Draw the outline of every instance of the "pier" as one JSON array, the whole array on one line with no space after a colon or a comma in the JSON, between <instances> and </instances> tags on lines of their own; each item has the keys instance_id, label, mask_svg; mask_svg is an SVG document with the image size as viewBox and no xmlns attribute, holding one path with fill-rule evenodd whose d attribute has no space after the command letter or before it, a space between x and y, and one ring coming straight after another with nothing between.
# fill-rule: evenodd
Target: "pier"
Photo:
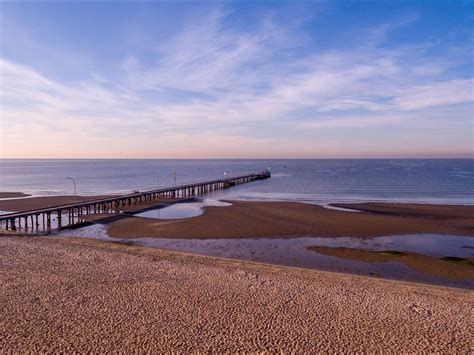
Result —
<instances>
[{"instance_id":1,"label":"pier","mask_svg":"<svg viewBox=\"0 0 474 355\"><path fill-rule=\"evenodd\" d=\"M120 214L127 207L149 203L162 200L191 198L199 195L203 195L212 191L229 188L236 185L269 178L272 176L268 170L263 172L215 180L169 187L141 192L136 192L129 194L77 203L55 206L33 210L0 215L0 230L18 232L16 231L39 233L49 233L54 229L60 229L83 223L83 216L92 215L109 215Z\"/></svg>"}]
</instances>

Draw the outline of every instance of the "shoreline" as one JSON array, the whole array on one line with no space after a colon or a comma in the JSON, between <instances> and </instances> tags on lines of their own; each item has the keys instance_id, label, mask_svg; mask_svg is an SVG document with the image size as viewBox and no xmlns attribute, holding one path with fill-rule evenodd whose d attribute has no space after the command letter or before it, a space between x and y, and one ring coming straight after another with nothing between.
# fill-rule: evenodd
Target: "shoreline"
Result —
<instances>
[{"instance_id":1,"label":"shoreline","mask_svg":"<svg viewBox=\"0 0 474 355\"><path fill-rule=\"evenodd\" d=\"M21 192L0 192L0 199L18 198L27 197L31 196L32 195Z\"/></svg>"},{"instance_id":2,"label":"shoreline","mask_svg":"<svg viewBox=\"0 0 474 355\"><path fill-rule=\"evenodd\" d=\"M227 197L223 195L216 199L221 200L229 200L239 202L286 203L297 203L320 206L322 207L326 206L333 207L350 208L342 206L357 205L362 206L367 204L410 205L448 206L474 207L474 200L471 202L462 202L455 200L431 199L433 200L414 200L410 199L406 200L394 199L355 199L351 201L338 202L337 198L332 202L326 198L324 201L297 199L285 199L277 198L273 199L265 198L238 198L231 196ZM21 192L9 191L4 192L0 192L0 202L10 202L9 199L16 200L20 200L25 197L32 199L46 199L61 201L66 198L73 197L73 195L56 194L40 195ZM104 192L103 194L91 195L77 195L76 198L84 198L93 199L120 196L120 193L108 193ZM207 197L204 195L198 195L193 198Z\"/></svg>"},{"instance_id":3,"label":"shoreline","mask_svg":"<svg viewBox=\"0 0 474 355\"><path fill-rule=\"evenodd\" d=\"M231 262L281 268L287 269L331 274L336 275L344 275L350 277L358 277L391 282L398 282L413 285L420 285L446 288L457 290L474 291L474 286L460 283L448 283L445 281L467 281L474 280L474 258L468 258L469 263L468 268L463 268L460 274L447 276L445 272L437 269L438 264L431 267L429 272L415 268L411 264L398 260L382 260L377 262L394 261L406 265L413 270L428 276L438 277L440 279L434 280L428 280L408 278L401 278L397 276L377 273L365 273L350 271L346 269L329 269L322 267L300 266L287 264L279 262L275 262L229 256L215 255L195 251L179 250L168 247L156 246L138 243L128 242L130 240L108 240L85 237L71 236L58 236L48 237L55 239L76 239L94 241L107 244L141 249L159 250L186 256L202 257ZM319 254L330 256L336 256L338 258L372 263L357 255L350 258L343 255L339 256L337 252L333 253L329 252L323 252ZM417 255L426 260L442 261L443 260L422 254L407 252L406 255ZM346 249L342 247L334 247L314 246L314 251L310 245L307 250L319 252L316 248L339 249ZM458 272L456 263L452 269L448 267L448 271ZM370 250L360 249L354 249L363 252L371 252Z\"/></svg>"},{"instance_id":4,"label":"shoreline","mask_svg":"<svg viewBox=\"0 0 474 355\"><path fill-rule=\"evenodd\" d=\"M105 235L121 244L139 242L140 238L150 239L145 245L166 250L166 243L150 241L162 238L180 240L220 240L317 238L330 238L347 237L362 240L382 236L398 235L429 234L455 235L461 237L474 237L474 206L459 206L412 204L387 204L375 203L353 204L333 204L343 208L349 208L359 212L335 210L316 205L286 202L273 202L227 201L231 206L205 206L203 214L194 217L175 219L165 219L138 217L133 212L181 202L190 202L186 200L160 200L126 209L131 214L109 215L86 215L84 220L107 225ZM381 262L399 262L424 275L457 280L473 280L472 263L468 265L455 265L422 255L413 256L396 259L382 258ZM290 266L296 264L312 270L329 269L336 272L341 272L350 265L342 263L336 267L314 261L304 261L306 256L287 249L284 256L277 253L275 257L260 253L260 260L250 255L240 257L241 260L267 261L273 264ZM21 209L34 204L58 203L58 198L31 198L11 200L11 205ZM397 271L385 272L380 268L362 268L352 274L377 275L382 278L397 279ZM370 262L367 258L368 251L361 251L351 254L352 260ZM216 244L218 249L224 250L222 257L226 257L225 249L232 245L239 250L239 243L232 242L228 246ZM334 245L321 254L340 257L326 251L337 251L343 249ZM437 283L435 281L427 281L413 274L410 278L415 282ZM300 263L292 262L286 255L302 258ZM212 251L208 253L203 248L200 253L216 256ZM230 259L239 259L233 253L227 253ZM453 278L449 270L461 275ZM258 254L258 245L251 250ZM67 236L67 228L61 233ZM168 250L180 250L171 246ZM181 247L181 251L186 251L186 247ZM277 257L284 261L277 262ZM84 200L90 197L79 197ZM277 247L269 244L269 248ZM407 276L399 278L411 279ZM341 256L343 260L347 253Z\"/></svg>"},{"instance_id":5,"label":"shoreline","mask_svg":"<svg viewBox=\"0 0 474 355\"><path fill-rule=\"evenodd\" d=\"M160 219L140 217L129 215L116 215L116 219L108 216L86 215L87 220L109 219L109 235L114 238L132 239L138 237L176 238L191 239L248 238L338 237L349 237L368 238L380 236L400 234L420 234L425 233L470 236L474 236L474 205L443 205L369 202L361 203L332 203L328 206L353 210L347 211L329 208L319 205L296 202L243 201L223 200L232 206L203 206L204 213L194 217L175 219ZM96 196L69 196L30 197L0 200L0 211L16 212L59 205L79 201L110 197L110 195ZM156 208L168 203L184 202L190 200L157 200L152 202L126 208L125 213Z\"/></svg>"},{"instance_id":6,"label":"shoreline","mask_svg":"<svg viewBox=\"0 0 474 355\"><path fill-rule=\"evenodd\" d=\"M282 351L347 350L360 351L431 351L469 352L470 348L470 325L474 315L470 306L473 292L461 289L312 270L290 268L203 256L75 238L38 237L32 238L0 238L0 280L5 287L0 290L4 305L0 310L0 324L10 335L0 339L0 349L35 352L73 349L80 351L136 350L147 351L166 350L183 351Z\"/></svg>"},{"instance_id":7,"label":"shoreline","mask_svg":"<svg viewBox=\"0 0 474 355\"><path fill-rule=\"evenodd\" d=\"M103 198L113 197L113 195L75 196L73 195L63 195L59 196L29 196L25 198L18 198L6 199L0 200L0 211L19 212L37 209L52 207L73 203L74 201L81 202L85 202L91 200Z\"/></svg>"},{"instance_id":8,"label":"shoreline","mask_svg":"<svg viewBox=\"0 0 474 355\"><path fill-rule=\"evenodd\" d=\"M356 273L352 273L347 271L322 269L300 266L281 264L255 260L243 259L205 254L194 252L157 247L146 245L129 243L120 241L96 239L92 238L60 235L62 236L36 236L33 238L46 238L49 240L67 241L72 240L80 244L84 241L93 243L97 243L100 245L120 248L123 247L125 251L152 252L155 250L176 255L185 257L209 259L209 262L215 262L232 263L246 265L252 265L257 267L278 268L304 272L313 272L335 276L340 276L354 278L359 278L394 283L399 283L403 285L419 286L423 286L447 289L458 291L474 292L472 288L461 286L438 283L426 282L408 279L404 279ZM30 238L26 235L24 236L21 235L17 236L8 236L11 238ZM471 257L470 259L471 264L474 263ZM344 249L335 247L334 249ZM416 253L406 253L410 255ZM363 251L369 250L359 249ZM314 246L318 248L321 246Z\"/></svg>"}]
</instances>

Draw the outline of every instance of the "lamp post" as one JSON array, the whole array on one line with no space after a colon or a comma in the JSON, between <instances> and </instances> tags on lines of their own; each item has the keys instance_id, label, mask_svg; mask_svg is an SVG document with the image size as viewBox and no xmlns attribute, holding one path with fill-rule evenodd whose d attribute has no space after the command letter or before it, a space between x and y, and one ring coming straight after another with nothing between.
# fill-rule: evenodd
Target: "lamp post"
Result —
<instances>
[{"instance_id":1,"label":"lamp post","mask_svg":"<svg viewBox=\"0 0 474 355\"><path fill-rule=\"evenodd\" d=\"M71 177L67 177L67 179L71 180L73 182L74 188L74 204L76 204L76 183L75 179Z\"/></svg>"},{"instance_id":2,"label":"lamp post","mask_svg":"<svg viewBox=\"0 0 474 355\"><path fill-rule=\"evenodd\" d=\"M157 178L157 188L159 188L159 175L158 171L152 171L156 174Z\"/></svg>"}]
</instances>

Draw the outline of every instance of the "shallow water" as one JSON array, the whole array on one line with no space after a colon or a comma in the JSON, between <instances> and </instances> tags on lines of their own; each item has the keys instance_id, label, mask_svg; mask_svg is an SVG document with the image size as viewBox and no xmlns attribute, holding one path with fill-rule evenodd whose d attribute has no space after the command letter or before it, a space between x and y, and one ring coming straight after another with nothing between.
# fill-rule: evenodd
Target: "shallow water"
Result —
<instances>
[{"instance_id":1,"label":"shallow water","mask_svg":"<svg viewBox=\"0 0 474 355\"><path fill-rule=\"evenodd\" d=\"M253 239L179 239L142 237L131 240L122 240L108 237L107 227L102 225L93 225L79 229L60 232L64 235L98 239L108 241L120 242L184 252L242 260L297 267L375 276L396 279L431 283L470 288L474 288L474 280L453 280L427 275L413 270L404 264L395 261L371 263L362 261L342 259L337 257L324 255L307 249L308 246L319 245L317 246L347 247L378 251L387 250L393 250L418 253L440 258L446 256L469 257L474 255L474 238L470 237L427 234L386 236L369 239L351 238L319 238L313 237L282 239L271 239L267 238Z\"/></svg>"}]
</instances>

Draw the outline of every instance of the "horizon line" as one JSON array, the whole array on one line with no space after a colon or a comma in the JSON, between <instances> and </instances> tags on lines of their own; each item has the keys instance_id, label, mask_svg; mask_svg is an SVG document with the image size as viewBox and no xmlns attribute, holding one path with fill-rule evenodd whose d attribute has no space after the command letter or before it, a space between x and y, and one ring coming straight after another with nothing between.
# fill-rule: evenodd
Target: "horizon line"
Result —
<instances>
[{"instance_id":1,"label":"horizon line","mask_svg":"<svg viewBox=\"0 0 474 355\"><path fill-rule=\"evenodd\" d=\"M118 157L114 158L106 157L101 158L93 157L57 158L59 157L41 157L43 158L36 157L6 158L0 157L0 160L421 160L419 159L428 160L474 160L474 155L471 156L455 156L449 157L443 156L425 157L421 156L411 157L324 157L313 158L303 157L275 157L269 158L261 157L257 158L248 157L230 158L220 157L206 158L202 157L184 158L183 157L177 158L161 158L125 157Z\"/></svg>"}]
</instances>

